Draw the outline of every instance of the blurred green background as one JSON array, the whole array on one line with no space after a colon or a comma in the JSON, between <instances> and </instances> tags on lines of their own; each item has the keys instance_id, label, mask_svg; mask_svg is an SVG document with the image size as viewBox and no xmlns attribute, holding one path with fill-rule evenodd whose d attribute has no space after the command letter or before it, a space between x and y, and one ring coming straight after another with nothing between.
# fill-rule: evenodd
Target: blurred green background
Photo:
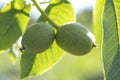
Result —
<instances>
[{"instance_id":1,"label":"blurred green background","mask_svg":"<svg viewBox=\"0 0 120 80\"><path fill-rule=\"evenodd\" d=\"M94 48L89 54L82 56L76 56L66 53L63 57L56 65L46 72L41 75L35 76L34 77L25 79L26 80L103 80L103 75L102 66L101 55L98 49L96 48ZM11 62L9 57L8 54L4 53L6 54L0 54L0 80L19 80L20 78L19 79L20 71L20 55L16 62L16 64L12 64L12 62ZM78 12L77 15L77 21L83 24L88 27L89 30L92 31L93 31L92 14L92 9L87 9L85 10L81 11L83 12ZM30 22L34 21L35 20L31 20Z\"/></svg>"}]
</instances>

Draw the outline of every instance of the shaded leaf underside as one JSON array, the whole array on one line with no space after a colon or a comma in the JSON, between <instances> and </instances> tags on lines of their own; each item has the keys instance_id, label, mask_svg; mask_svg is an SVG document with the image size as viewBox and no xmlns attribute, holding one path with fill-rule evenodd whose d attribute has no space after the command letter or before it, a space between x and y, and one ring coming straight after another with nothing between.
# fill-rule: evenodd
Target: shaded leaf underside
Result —
<instances>
[{"instance_id":1,"label":"shaded leaf underside","mask_svg":"<svg viewBox=\"0 0 120 80\"><path fill-rule=\"evenodd\" d=\"M16 7L18 6L14 7L15 3L12 1L9 3L4 7L0 10L0 50L5 50L12 47L12 46L18 39L21 35L22 33L25 29L27 25L29 20L30 6L31 5L28 5L23 8L23 6L19 6L20 9L20 7L23 9L17 10L18 7Z\"/></svg>"},{"instance_id":2,"label":"shaded leaf underside","mask_svg":"<svg viewBox=\"0 0 120 80\"><path fill-rule=\"evenodd\" d=\"M103 60L105 72L105 76L106 80L120 80L120 75L119 77L120 73L120 43L119 38L120 40L120 34L119 36L120 30L119 32L120 28L120 5L117 4L120 4L120 1L118 0L106 0L106 2L103 14L103 49L102 47L103 51Z\"/></svg>"}]
</instances>

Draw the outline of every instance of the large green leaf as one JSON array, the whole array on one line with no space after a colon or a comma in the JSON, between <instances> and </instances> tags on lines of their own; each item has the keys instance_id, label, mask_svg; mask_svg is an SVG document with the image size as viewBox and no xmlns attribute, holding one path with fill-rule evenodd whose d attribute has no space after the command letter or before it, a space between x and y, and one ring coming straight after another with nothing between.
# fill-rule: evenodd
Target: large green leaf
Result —
<instances>
[{"instance_id":1,"label":"large green leaf","mask_svg":"<svg viewBox=\"0 0 120 80\"><path fill-rule=\"evenodd\" d=\"M13 0L12 2L8 3L1 11L0 9L0 50L5 50L11 47L12 47L12 46L17 40L21 35L22 33L25 29L28 23L29 19L30 9L30 5L25 6L23 9L19 10L15 9L18 8L13 6L15 4ZM22 5L21 7L23 7ZM20 6L19 7L20 9Z\"/></svg>"},{"instance_id":2,"label":"large green leaf","mask_svg":"<svg viewBox=\"0 0 120 80\"><path fill-rule=\"evenodd\" d=\"M101 68L103 68L102 59L101 51L102 37L102 30L103 32L102 27L102 13L104 8L105 0L96 0L96 4L93 11L94 11L93 14L93 19L94 29L93 27L94 31L95 37L96 38L97 48L93 50L95 50L95 53L96 51L101 61L100 64L101 64Z\"/></svg>"},{"instance_id":3,"label":"large green leaf","mask_svg":"<svg viewBox=\"0 0 120 80\"><path fill-rule=\"evenodd\" d=\"M64 23L73 22L76 20L75 17L76 19L75 15L74 10L72 6L68 1L63 1L65 2L61 2L56 4L51 4L47 7L45 11L50 18L52 20L60 26L64 24ZM46 21L46 20L43 15L38 19L38 23L40 21Z\"/></svg>"},{"instance_id":4,"label":"large green leaf","mask_svg":"<svg viewBox=\"0 0 120 80\"><path fill-rule=\"evenodd\" d=\"M115 9L116 16L118 29L119 37L119 44L120 42L120 17L119 19L120 15L120 0L116 0L114 1Z\"/></svg>"},{"instance_id":5,"label":"large green leaf","mask_svg":"<svg viewBox=\"0 0 120 80\"><path fill-rule=\"evenodd\" d=\"M103 51L103 60L105 72L105 76L106 80L120 80L120 41L119 43L120 35L117 33L120 33L118 29L120 29L120 7L119 3L120 5L120 0L106 0L105 9L104 7L103 16L103 47L102 45L103 49L102 47Z\"/></svg>"},{"instance_id":6,"label":"large green leaf","mask_svg":"<svg viewBox=\"0 0 120 80\"><path fill-rule=\"evenodd\" d=\"M63 55L64 53L64 51L59 48L55 41L54 41L53 45L47 50L45 52L35 55L30 54L26 52L22 54L21 61L21 78L24 78L30 76L41 74L46 71L50 69L53 65L57 63ZM68 22L75 21L75 15L71 4L67 1L57 4L50 4L45 11L46 11L46 12L51 19L56 22L56 24L60 25L64 25L63 24ZM44 22L47 20L43 17L45 16L41 16L39 20L40 21L44 21Z\"/></svg>"},{"instance_id":7,"label":"large green leaf","mask_svg":"<svg viewBox=\"0 0 120 80\"><path fill-rule=\"evenodd\" d=\"M101 52L101 48L102 36L102 21L101 23L102 19L102 14L104 6L105 0L96 0L96 4L93 11L94 11L93 13L93 17L94 29L94 33L96 38L97 46L98 44L98 48Z\"/></svg>"},{"instance_id":8,"label":"large green leaf","mask_svg":"<svg viewBox=\"0 0 120 80\"><path fill-rule=\"evenodd\" d=\"M120 78L119 76L120 72L120 51L119 53L120 49L120 17L119 19L120 15L120 0L97 0L96 2L96 6L94 10L94 23L95 27L94 25L95 32L94 30L98 44L98 48L99 49L101 49L101 47L100 48L99 46L101 46L101 40L103 43L102 42L103 46L102 47L103 51L102 49L103 54L102 53L103 61L104 69L105 77L104 75L105 79L106 80L119 80ZM102 37L102 33L103 35L103 42L101 38ZM102 31L102 27L103 25L103 29ZM103 30L103 34L102 32Z\"/></svg>"},{"instance_id":9,"label":"large green leaf","mask_svg":"<svg viewBox=\"0 0 120 80\"><path fill-rule=\"evenodd\" d=\"M96 4L93 11L93 21L94 29L93 27L95 36L96 39L97 47L95 50L95 53L96 51L101 61L100 63L102 68L103 68L102 60L103 62L101 52L102 36L102 30L103 32L102 27L102 15L104 7L105 1L106 0L96 0Z\"/></svg>"}]
</instances>

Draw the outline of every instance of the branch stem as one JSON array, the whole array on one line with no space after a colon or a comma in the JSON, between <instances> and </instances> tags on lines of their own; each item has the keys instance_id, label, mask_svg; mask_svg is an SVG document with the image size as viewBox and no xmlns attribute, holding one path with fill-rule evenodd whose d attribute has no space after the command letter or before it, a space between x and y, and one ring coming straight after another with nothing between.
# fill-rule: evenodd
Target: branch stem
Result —
<instances>
[{"instance_id":1,"label":"branch stem","mask_svg":"<svg viewBox=\"0 0 120 80\"><path fill-rule=\"evenodd\" d=\"M51 20L48 16L41 8L37 2L36 0L32 0L32 1L39 11L48 21L49 23L53 25L54 28L58 29L59 27L56 23Z\"/></svg>"}]
</instances>

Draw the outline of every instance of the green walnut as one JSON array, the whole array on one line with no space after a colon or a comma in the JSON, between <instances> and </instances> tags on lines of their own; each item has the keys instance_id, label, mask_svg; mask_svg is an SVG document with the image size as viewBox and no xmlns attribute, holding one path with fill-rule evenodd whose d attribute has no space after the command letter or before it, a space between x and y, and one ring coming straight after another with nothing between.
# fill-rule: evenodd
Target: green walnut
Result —
<instances>
[{"instance_id":1,"label":"green walnut","mask_svg":"<svg viewBox=\"0 0 120 80\"><path fill-rule=\"evenodd\" d=\"M23 45L22 49L24 49L24 51L36 54L36 53L40 53L46 50L50 47L53 42L55 37L55 33L53 29L52 25L46 23L40 22L41 23L36 23L29 26L27 30L25 32L22 39L22 47Z\"/></svg>"},{"instance_id":2,"label":"green walnut","mask_svg":"<svg viewBox=\"0 0 120 80\"><path fill-rule=\"evenodd\" d=\"M59 28L56 34L56 41L59 46L64 50L72 54L77 55L84 55L88 53L92 48L96 46L95 43L95 39L94 35L90 32L89 32L87 28L80 24L80 23L75 22L73 23L66 24Z\"/></svg>"}]
</instances>

